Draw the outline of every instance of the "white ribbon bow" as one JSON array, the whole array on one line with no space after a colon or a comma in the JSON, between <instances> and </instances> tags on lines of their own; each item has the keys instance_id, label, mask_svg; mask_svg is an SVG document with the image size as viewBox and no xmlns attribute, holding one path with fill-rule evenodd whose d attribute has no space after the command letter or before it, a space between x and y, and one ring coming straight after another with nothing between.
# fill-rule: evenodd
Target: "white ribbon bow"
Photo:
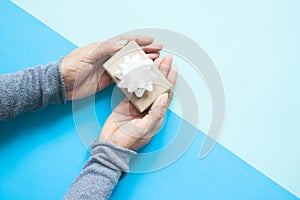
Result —
<instances>
[{"instance_id":1,"label":"white ribbon bow","mask_svg":"<svg viewBox=\"0 0 300 200\"><path fill-rule=\"evenodd\" d=\"M152 67L155 67L153 61L150 59L142 59L140 55L141 54L136 54L131 57L127 56L124 57L124 63L119 63L120 70L119 70L114 73L116 77L121 80L120 81L117 87L123 88L127 88L128 92L132 93L133 91L137 97L142 97L144 93L146 90L151 92L153 89L153 81L157 79L157 75L152 71Z\"/></svg>"}]
</instances>

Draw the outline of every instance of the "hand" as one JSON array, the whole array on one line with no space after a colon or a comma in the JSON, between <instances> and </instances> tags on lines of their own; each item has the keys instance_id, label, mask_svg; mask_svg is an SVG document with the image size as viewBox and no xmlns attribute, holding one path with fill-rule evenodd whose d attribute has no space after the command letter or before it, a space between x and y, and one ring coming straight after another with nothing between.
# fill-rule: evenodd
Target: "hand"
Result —
<instances>
[{"instance_id":1,"label":"hand","mask_svg":"<svg viewBox=\"0 0 300 200\"><path fill-rule=\"evenodd\" d=\"M111 56L126 45L130 41L134 40L140 45L150 58L154 60L159 56L159 52L162 48L162 44L157 43L153 43L153 38L148 36L120 36L101 42L96 42L83 47L78 48L73 51L64 58L61 63L61 71L63 76L67 94L67 100L82 98L90 95L108 86L112 81L108 74L104 71L103 65Z\"/></svg>"},{"instance_id":2,"label":"hand","mask_svg":"<svg viewBox=\"0 0 300 200\"><path fill-rule=\"evenodd\" d=\"M166 78L171 83L172 87L169 93L166 93L158 97L158 98L153 104L150 109L148 113L141 113L132 105L126 97L114 110L105 123L102 129L100 136L98 140L102 142L109 142L127 149L136 150L148 143L155 134L160 128L163 122L163 120L169 104L172 98L174 86L177 78L177 67L171 67L172 61L172 56L168 55L161 60L160 58L156 59L155 63Z\"/></svg>"}]
</instances>

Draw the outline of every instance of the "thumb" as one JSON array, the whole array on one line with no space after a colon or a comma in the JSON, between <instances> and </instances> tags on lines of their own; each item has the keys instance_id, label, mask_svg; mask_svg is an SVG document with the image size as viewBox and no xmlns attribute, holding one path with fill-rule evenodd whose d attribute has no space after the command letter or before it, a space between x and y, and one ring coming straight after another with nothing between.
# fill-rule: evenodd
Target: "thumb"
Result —
<instances>
[{"instance_id":1,"label":"thumb","mask_svg":"<svg viewBox=\"0 0 300 200\"><path fill-rule=\"evenodd\" d=\"M158 115L158 112L164 114L165 110L166 112L167 106L168 96L169 94L167 93L163 93L165 94L160 95L155 101L151 107L150 112L153 113L157 113ZM164 112L161 112L162 111Z\"/></svg>"},{"instance_id":2,"label":"thumb","mask_svg":"<svg viewBox=\"0 0 300 200\"><path fill-rule=\"evenodd\" d=\"M147 124L151 125L154 123L156 123L161 120L164 116L167 110L168 93L163 93L165 94L160 95L156 100L151 107L149 113L142 119L145 120L145 124Z\"/></svg>"}]
</instances>

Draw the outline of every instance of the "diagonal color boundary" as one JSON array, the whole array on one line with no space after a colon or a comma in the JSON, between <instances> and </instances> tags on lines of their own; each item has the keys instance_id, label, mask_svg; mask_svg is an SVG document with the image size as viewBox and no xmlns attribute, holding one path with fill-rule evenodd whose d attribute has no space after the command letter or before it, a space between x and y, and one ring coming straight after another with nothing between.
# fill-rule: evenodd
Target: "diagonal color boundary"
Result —
<instances>
[{"instance_id":1,"label":"diagonal color boundary","mask_svg":"<svg viewBox=\"0 0 300 200\"><path fill-rule=\"evenodd\" d=\"M72 180L80 170L86 158L78 162L79 158L84 155L85 151L78 140L70 113L70 104L62 106L50 107L43 111L23 115L9 122L1 122L0 127L1 138L0 157L1 164L0 179L0 199L10 199L59 199L67 189ZM119 185L113 195L112 199L121 199L125 196L129 199L138 199L142 196L148 199L158 198L163 199L167 198L171 199L178 198L182 195L188 199L197 199L201 197L205 199L252 199L297 199L296 197L223 147L218 144L210 156L201 161L197 158L197 149L205 134L199 131L196 140L188 152L173 165L157 172L139 175L129 174ZM1 55L1 73L14 71L40 63L46 63L52 60L58 60L58 56L63 56L75 46L34 18L13 4L1 1L0 6L3 10L0 14L1 45L0 49ZM164 145L173 137L172 133L176 132L177 125L182 119L173 113L168 111L167 125L143 151L151 150ZM110 87L97 97L96 106L101 112L100 122L109 114L110 110L105 108L110 102L109 94L113 88ZM70 169L60 172L58 166ZM68 149L72 149L72 154L65 153ZM39 125L36 129L37 124L31 122L39 120ZM22 146L22 152L15 148ZM40 144L39 149L33 144ZM22 131L22 137L17 132ZM23 141L19 146L19 140ZM14 133L16 137L11 137ZM42 173L44 169L47 173ZM67 178L62 179L62 175ZM49 149L45 148L48 144ZM23 126L27 128L19 128Z\"/></svg>"}]
</instances>

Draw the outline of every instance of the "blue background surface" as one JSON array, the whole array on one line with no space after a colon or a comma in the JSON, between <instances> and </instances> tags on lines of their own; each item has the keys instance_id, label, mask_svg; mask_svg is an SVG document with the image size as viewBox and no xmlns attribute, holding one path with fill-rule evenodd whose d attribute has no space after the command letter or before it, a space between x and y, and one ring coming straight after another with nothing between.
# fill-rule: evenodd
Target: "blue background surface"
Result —
<instances>
[{"instance_id":1,"label":"blue background surface","mask_svg":"<svg viewBox=\"0 0 300 200\"><path fill-rule=\"evenodd\" d=\"M300 49L300 0L277 1L271 0L247 0L243 1L231 0L188 0L180 1L164 0L142 1L138 0L124 1L92 1L55 0L47 1L25 0L10 0L18 6L62 36L78 46L84 45L94 41L100 41L123 32L143 28L159 28L168 29L185 35L200 45L214 62L222 79L225 90L226 100L226 119L219 143L243 160L300 198L300 162L299 151L300 129L299 122L300 108L299 104L300 98L300 85L299 81L300 67L299 53ZM178 66L180 74L191 85L198 85L193 90L200 108L198 124L192 123L202 131L207 133L212 113L210 96L202 77L198 73L194 72L193 67L182 59L174 56L174 64ZM182 115L174 100L169 109L178 115ZM174 94L179 91L178 83ZM166 42L156 37L156 41Z\"/></svg>"},{"instance_id":2,"label":"blue background surface","mask_svg":"<svg viewBox=\"0 0 300 200\"><path fill-rule=\"evenodd\" d=\"M73 119L71 101L64 105L51 106L41 111L23 114L10 121L0 122L0 199L60 199L79 173L89 155L87 151L83 146L77 134ZM169 167L155 172L144 174L128 174L120 183L112 195L112 199L299 199L218 144L213 152L205 160L199 160L197 154L204 135L199 131L195 140L191 147L179 160ZM0 11L0 73L14 72L20 69L59 60L63 56L76 47L58 34L10 2L0 1ZM168 143L175 135L178 125L181 119L169 110L164 128L144 150L155 149ZM113 86L96 95L96 101L97 117L102 124L110 112L110 97Z\"/></svg>"}]
</instances>

